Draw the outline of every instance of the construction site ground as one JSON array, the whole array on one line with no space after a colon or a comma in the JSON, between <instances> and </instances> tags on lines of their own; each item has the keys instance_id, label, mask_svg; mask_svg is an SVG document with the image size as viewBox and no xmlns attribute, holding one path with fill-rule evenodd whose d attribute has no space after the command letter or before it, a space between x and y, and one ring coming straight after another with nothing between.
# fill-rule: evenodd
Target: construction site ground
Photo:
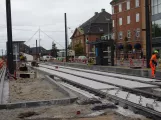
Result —
<instances>
[{"instance_id":1,"label":"construction site ground","mask_svg":"<svg viewBox=\"0 0 161 120\"><path fill-rule=\"evenodd\" d=\"M32 108L19 109L9 110L0 110L0 120L37 120L149 120L149 119L139 116L141 117L136 117L137 115L135 117L133 116L129 117L129 116L126 117L120 114L115 112L115 111L111 109L107 109L105 110L106 112L102 115L101 116L81 118L81 117L85 117L85 116L94 112L94 111L91 110L92 105L83 105L71 104L73 105L59 106L48 106ZM78 115L77 116L77 111L80 111L80 114Z\"/></svg>"},{"instance_id":2,"label":"construction site ground","mask_svg":"<svg viewBox=\"0 0 161 120\"><path fill-rule=\"evenodd\" d=\"M108 109L103 110L103 114L102 114L98 116L93 114L98 111L94 111L91 109L95 106L93 105L78 105L76 101L75 103L68 105L58 105L44 106L29 108L23 108L7 110L0 110L0 120L150 120L142 116L134 114L135 113L129 114L127 115L128 112L122 108L121 110L117 109ZM9 92L9 102L13 102L12 103L16 102L37 101L44 100L57 99L68 97L57 89L57 87L47 81L46 80L43 74L38 73L36 79L24 79L20 78L17 80L13 80L9 82L9 87L10 85ZM78 97L79 101L81 99L87 99L86 97L78 93L73 91ZM121 113L117 111L122 111ZM80 114L77 113L80 111ZM88 116L92 114L92 116Z\"/></svg>"},{"instance_id":3,"label":"construction site ground","mask_svg":"<svg viewBox=\"0 0 161 120\"><path fill-rule=\"evenodd\" d=\"M59 99L67 97L69 97L58 90L57 91L57 87L52 84L51 84L47 81L46 80L44 76L40 74L37 74L37 78L33 79L29 78L26 79L22 78L18 78L17 80L13 80L9 81L9 98L8 102L11 103L20 102L33 101L50 100L55 99Z\"/></svg>"}]
</instances>

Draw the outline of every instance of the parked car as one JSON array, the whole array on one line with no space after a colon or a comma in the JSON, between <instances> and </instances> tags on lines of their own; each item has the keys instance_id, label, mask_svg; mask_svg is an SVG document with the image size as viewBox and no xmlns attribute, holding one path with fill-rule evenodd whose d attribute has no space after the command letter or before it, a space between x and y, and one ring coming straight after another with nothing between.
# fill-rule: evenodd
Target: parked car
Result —
<instances>
[{"instance_id":1,"label":"parked car","mask_svg":"<svg viewBox=\"0 0 161 120\"><path fill-rule=\"evenodd\" d=\"M79 56L78 59L79 60L83 62L87 61L87 57L85 56Z\"/></svg>"},{"instance_id":2,"label":"parked car","mask_svg":"<svg viewBox=\"0 0 161 120\"><path fill-rule=\"evenodd\" d=\"M48 56L44 56L40 58L40 61L48 61L52 59L52 56L46 55Z\"/></svg>"}]
</instances>

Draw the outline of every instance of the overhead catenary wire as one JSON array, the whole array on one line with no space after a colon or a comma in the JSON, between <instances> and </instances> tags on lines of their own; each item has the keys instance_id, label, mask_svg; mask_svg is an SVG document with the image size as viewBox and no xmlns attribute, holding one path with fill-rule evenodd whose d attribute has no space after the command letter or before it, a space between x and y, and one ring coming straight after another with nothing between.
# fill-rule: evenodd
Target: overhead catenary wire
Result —
<instances>
[{"instance_id":1,"label":"overhead catenary wire","mask_svg":"<svg viewBox=\"0 0 161 120\"><path fill-rule=\"evenodd\" d=\"M26 29L24 29L12 28L13 30L26 31L31 31L36 32L36 30ZM58 31L51 31L45 30L45 32L63 32L65 31L60 31L62 30ZM8 28L5 26L1 26L0 24L0 27L4 28Z\"/></svg>"},{"instance_id":2,"label":"overhead catenary wire","mask_svg":"<svg viewBox=\"0 0 161 120\"><path fill-rule=\"evenodd\" d=\"M39 30L39 28L33 35L31 38L26 41L26 43L30 41L37 33Z\"/></svg>"},{"instance_id":3,"label":"overhead catenary wire","mask_svg":"<svg viewBox=\"0 0 161 120\"><path fill-rule=\"evenodd\" d=\"M51 37L43 31L40 29L41 32L45 34L45 35L51 39L57 44L63 48L64 48L62 45L57 42Z\"/></svg>"}]
</instances>

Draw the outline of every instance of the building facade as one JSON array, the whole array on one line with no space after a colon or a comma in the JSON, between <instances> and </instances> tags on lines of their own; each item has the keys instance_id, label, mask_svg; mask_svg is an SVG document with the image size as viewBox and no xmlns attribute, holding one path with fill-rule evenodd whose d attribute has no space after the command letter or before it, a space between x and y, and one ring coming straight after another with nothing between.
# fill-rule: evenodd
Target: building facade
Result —
<instances>
[{"instance_id":1,"label":"building facade","mask_svg":"<svg viewBox=\"0 0 161 120\"><path fill-rule=\"evenodd\" d=\"M151 0L152 17L151 20L152 18L152 45L153 49L157 49L160 53L161 55L161 0Z\"/></svg>"},{"instance_id":2,"label":"building facade","mask_svg":"<svg viewBox=\"0 0 161 120\"><path fill-rule=\"evenodd\" d=\"M145 19L145 0L114 0L110 3L112 6L112 11L113 29L113 37L115 41L116 45L116 55L118 59L123 58L140 58L146 55L146 44Z\"/></svg>"},{"instance_id":3,"label":"building facade","mask_svg":"<svg viewBox=\"0 0 161 120\"><path fill-rule=\"evenodd\" d=\"M105 33L106 35L106 36L111 34L112 32L112 25L111 14L109 14L109 13L104 10L106 9L102 9L100 13L96 12L95 12L93 17L92 17L80 26L79 27L75 29L75 31L71 37L72 41L72 49L74 49L77 44L81 44L82 48L83 48L83 52L85 56L89 56L89 52L93 50L93 46L87 45L86 43L87 41L91 42L92 41L96 41L96 39L100 39Z\"/></svg>"}]
</instances>

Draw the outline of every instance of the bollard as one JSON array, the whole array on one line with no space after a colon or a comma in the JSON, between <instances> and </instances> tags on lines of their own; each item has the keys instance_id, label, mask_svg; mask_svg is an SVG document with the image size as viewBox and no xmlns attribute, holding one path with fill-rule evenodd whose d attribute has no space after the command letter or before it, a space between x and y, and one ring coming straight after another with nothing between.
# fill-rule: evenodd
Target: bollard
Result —
<instances>
[{"instance_id":1,"label":"bollard","mask_svg":"<svg viewBox=\"0 0 161 120\"><path fill-rule=\"evenodd\" d=\"M79 111L77 111L76 114L79 115L82 113Z\"/></svg>"},{"instance_id":2,"label":"bollard","mask_svg":"<svg viewBox=\"0 0 161 120\"><path fill-rule=\"evenodd\" d=\"M16 71L14 71L14 77L17 78L16 73Z\"/></svg>"},{"instance_id":3,"label":"bollard","mask_svg":"<svg viewBox=\"0 0 161 120\"><path fill-rule=\"evenodd\" d=\"M145 59L143 57L142 62L142 67L145 67L145 64L144 66L145 62Z\"/></svg>"},{"instance_id":4,"label":"bollard","mask_svg":"<svg viewBox=\"0 0 161 120\"><path fill-rule=\"evenodd\" d=\"M58 69L58 66L55 66L56 69Z\"/></svg>"}]
</instances>

